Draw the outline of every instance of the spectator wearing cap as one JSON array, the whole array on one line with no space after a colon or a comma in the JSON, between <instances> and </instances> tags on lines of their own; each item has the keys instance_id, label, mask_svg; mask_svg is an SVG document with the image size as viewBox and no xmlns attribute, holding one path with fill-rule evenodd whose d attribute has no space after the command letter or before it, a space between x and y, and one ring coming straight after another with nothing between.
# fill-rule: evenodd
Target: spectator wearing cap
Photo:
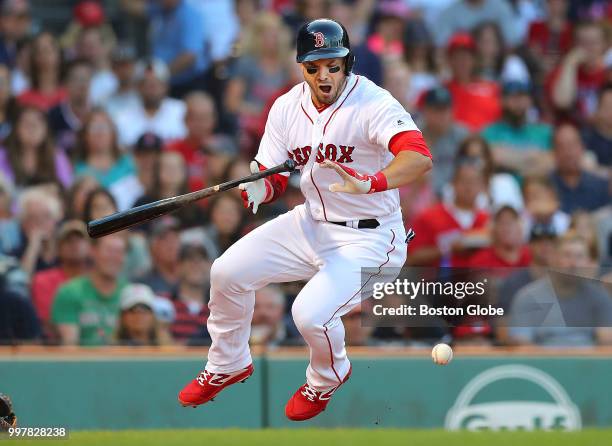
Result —
<instances>
[{"instance_id":1,"label":"spectator wearing cap","mask_svg":"<svg viewBox=\"0 0 612 446\"><path fill-rule=\"evenodd\" d=\"M121 181L126 181L126 177L136 177L136 169L132 157L121 150L118 143L116 129L110 116L101 108L95 108L88 116L80 132L75 151L75 157L76 161L74 165L76 175L81 176L85 175L94 177L101 186L110 190L116 184ZM125 191L115 191L116 195Z\"/></svg>"},{"instance_id":2,"label":"spectator wearing cap","mask_svg":"<svg viewBox=\"0 0 612 446\"><path fill-rule=\"evenodd\" d=\"M570 49L572 45L573 33L573 27L568 18L568 0L546 0L546 15L541 19L531 23L528 32L526 43L528 48L531 53L533 58L539 65L540 70L546 75L552 71L560 62L561 55L566 54Z\"/></svg>"},{"instance_id":3,"label":"spectator wearing cap","mask_svg":"<svg viewBox=\"0 0 612 446\"><path fill-rule=\"evenodd\" d=\"M193 92L185 96L186 111L185 118L185 125L187 129L187 134L185 138L169 142L166 146L167 150L180 153L185 161L188 171L189 190L194 191L205 187L207 160L210 154L209 145L216 136L214 132L217 122L217 111L212 97L202 92Z\"/></svg>"},{"instance_id":4,"label":"spectator wearing cap","mask_svg":"<svg viewBox=\"0 0 612 446\"><path fill-rule=\"evenodd\" d=\"M179 282L179 276L180 224L178 220L172 216L169 216L157 219L152 225L150 233L149 244L149 249L152 263L151 270L143 276L137 281L148 285L157 296L170 297Z\"/></svg>"},{"instance_id":5,"label":"spectator wearing cap","mask_svg":"<svg viewBox=\"0 0 612 446\"><path fill-rule=\"evenodd\" d=\"M74 60L67 68L64 82L67 93L66 99L51 109L48 114L49 125L55 136L57 145L67 152L72 154L76 144L77 134L91 109L91 105L89 99L89 94L92 76L92 67L86 60Z\"/></svg>"},{"instance_id":6,"label":"spectator wearing cap","mask_svg":"<svg viewBox=\"0 0 612 446\"><path fill-rule=\"evenodd\" d=\"M20 243L8 254L20 260L21 266L29 278L36 272L55 266L57 260L54 239L56 227L61 220L63 212L61 203L57 197L48 193L43 187L33 187L23 191L19 197L17 218L20 224Z\"/></svg>"},{"instance_id":7,"label":"spectator wearing cap","mask_svg":"<svg viewBox=\"0 0 612 446\"><path fill-rule=\"evenodd\" d=\"M448 60L451 72L451 79L446 85L453 99L453 111L455 119L473 131L479 131L484 127L498 119L501 111L499 97L499 88L496 83L478 78L476 74L476 45L471 35L466 33L458 33L453 36L449 42L447 49Z\"/></svg>"},{"instance_id":8,"label":"spectator wearing cap","mask_svg":"<svg viewBox=\"0 0 612 446\"><path fill-rule=\"evenodd\" d=\"M492 145L495 164L500 168L524 175L541 175L549 173L553 165L553 161L551 153L552 139L552 129L549 125L539 122L530 122L528 115L533 105L530 86L527 82L515 81L505 81L502 88L502 115L500 119L487 127L482 131L482 136Z\"/></svg>"},{"instance_id":9,"label":"spectator wearing cap","mask_svg":"<svg viewBox=\"0 0 612 446\"><path fill-rule=\"evenodd\" d=\"M470 261L470 266L477 268L504 268L494 273L497 278L505 277L511 273L513 268L528 267L531 261L531 255L528 247L523 243L523 231L521 217L518 211L510 206L503 206L493 215L493 222L491 230L491 246L483 249L474 255Z\"/></svg>"},{"instance_id":10,"label":"spectator wearing cap","mask_svg":"<svg viewBox=\"0 0 612 446\"><path fill-rule=\"evenodd\" d=\"M469 266L471 256L478 250L489 244L486 228L489 218L488 213L480 209L477 204L478 195L485 189L485 174L482 162L478 159L468 158L460 158L456 162L452 183L453 187L453 201L442 201L426 209L415 218L413 229L418 236L409 243L408 265L419 266L438 266L465 267Z\"/></svg>"},{"instance_id":11,"label":"spectator wearing cap","mask_svg":"<svg viewBox=\"0 0 612 446\"><path fill-rule=\"evenodd\" d=\"M601 88L598 94L598 104L591 123L584 126L582 133L582 139L586 149L594 155L598 164L598 170L604 175L610 176L612 168L612 82Z\"/></svg>"},{"instance_id":12,"label":"spectator wearing cap","mask_svg":"<svg viewBox=\"0 0 612 446\"><path fill-rule=\"evenodd\" d=\"M419 127L427 144L436 160L436 168L432 172L432 181L435 192L440 196L445 185L451 181L455 159L459 145L469 134L469 129L454 121L452 109L452 98L450 92L445 87L437 87L426 91L421 100L421 120Z\"/></svg>"},{"instance_id":13,"label":"spectator wearing cap","mask_svg":"<svg viewBox=\"0 0 612 446\"><path fill-rule=\"evenodd\" d=\"M597 262L586 240L576 233L568 233L557 240L555 245L551 271L545 276L529 284L520 290L511 305L508 334L512 343L526 345L573 347L587 347L612 344L612 298L599 281L589 279Z\"/></svg>"},{"instance_id":14,"label":"spectator wearing cap","mask_svg":"<svg viewBox=\"0 0 612 446\"><path fill-rule=\"evenodd\" d=\"M93 73L89 95L91 102L96 105L103 105L110 96L114 93L118 86L118 81L114 73L111 69L110 55L112 50L111 46L112 42L105 41L102 29L97 27L83 27L80 31L77 38L76 52L76 56L85 60L90 63L93 68Z\"/></svg>"},{"instance_id":15,"label":"spectator wearing cap","mask_svg":"<svg viewBox=\"0 0 612 446\"><path fill-rule=\"evenodd\" d=\"M139 102L139 96L134 83L136 60L136 51L134 47L126 43L122 43L117 46L112 53L111 62L112 69L118 84L116 89L105 102L104 106L114 120L119 112L126 108L137 107Z\"/></svg>"},{"instance_id":16,"label":"spectator wearing cap","mask_svg":"<svg viewBox=\"0 0 612 446\"><path fill-rule=\"evenodd\" d=\"M17 97L17 104L24 106L31 106L36 107L45 112L57 105L65 99L67 94L61 83L61 73L62 57L59 45L55 37L49 32L43 31L33 39L30 49L30 59L28 69L28 74L30 87L22 92Z\"/></svg>"},{"instance_id":17,"label":"spectator wearing cap","mask_svg":"<svg viewBox=\"0 0 612 446\"><path fill-rule=\"evenodd\" d=\"M17 49L18 43L27 36L30 30L31 24L30 6L28 0L4 0L0 6L0 64L6 65L11 69L16 67Z\"/></svg>"},{"instance_id":18,"label":"spectator wearing cap","mask_svg":"<svg viewBox=\"0 0 612 446\"><path fill-rule=\"evenodd\" d=\"M172 343L172 338L163 325L157 318L155 311L156 307L156 297L149 286L141 284L128 284L122 289L119 299L120 312L119 319L114 338L114 342L120 345L139 346L153 346L168 345Z\"/></svg>"},{"instance_id":19,"label":"spectator wearing cap","mask_svg":"<svg viewBox=\"0 0 612 446\"><path fill-rule=\"evenodd\" d=\"M179 256L179 282L171 297L175 310L176 317L170 328L174 340L180 343L186 343L195 336L202 337L201 329L205 326L209 313L208 305L209 277L212 262L203 244L192 241L181 244Z\"/></svg>"},{"instance_id":20,"label":"spectator wearing cap","mask_svg":"<svg viewBox=\"0 0 612 446\"><path fill-rule=\"evenodd\" d=\"M446 45L453 34L461 31L465 32L471 30L482 22L491 21L497 24L502 31L505 40L510 47L516 47L520 42L520 33L517 24L517 16L506 1L495 0L459 0L452 3L445 9L441 12L436 21L436 30L435 37L437 46L442 47Z\"/></svg>"},{"instance_id":21,"label":"spectator wearing cap","mask_svg":"<svg viewBox=\"0 0 612 446\"><path fill-rule=\"evenodd\" d=\"M574 33L575 37L574 46L565 56L558 67L551 73L546 82L551 101L558 115L569 117L582 123L589 119L596 108L597 102L597 92L604 84L606 75L604 61L605 52L607 48L605 31L602 25L594 22L587 22L577 25Z\"/></svg>"},{"instance_id":22,"label":"spectator wearing cap","mask_svg":"<svg viewBox=\"0 0 612 446\"><path fill-rule=\"evenodd\" d=\"M520 289L542 276L546 273L546 269L552 265L555 243L557 238L557 234L555 229L552 225L540 223L536 223L532 227L529 233L529 242L530 262L528 268L521 268L514 271L499 284L498 291L498 298L497 303L507 314L510 309L512 301Z\"/></svg>"},{"instance_id":23,"label":"spectator wearing cap","mask_svg":"<svg viewBox=\"0 0 612 446\"><path fill-rule=\"evenodd\" d=\"M138 87L139 101L118 112L114 118L119 132L119 139L122 145L127 147L132 146L143 133L151 132L156 134L165 140L183 138L186 133L184 122L185 104L181 101L167 96L170 73L166 64L157 58L149 61L142 61L137 64L135 70L135 79Z\"/></svg>"},{"instance_id":24,"label":"spectator wearing cap","mask_svg":"<svg viewBox=\"0 0 612 446\"><path fill-rule=\"evenodd\" d=\"M54 267L34 274L32 280L31 288L32 300L39 318L44 326L47 337L51 334L50 327L51 309L56 292L61 285L70 280L87 272L90 264L90 244L85 225L81 220L70 220L63 223L58 229L56 239L58 264Z\"/></svg>"},{"instance_id":25,"label":"spectator wearing cap","mask_svg":"<svg viewBox=\"0 0 612 446\"><path fill-rule=\"evenodd\" d=\"M51 314L52 321L57 328L60 338L60 342L65 345L79 345L89 346L110 344L117 325L120 308L120 293L127 283L120 276L124 261L126 249L126 240L122 235L114 234L101 238L92 240L91 253L93 263L89 274L75 278L67 282L59 288L53 302Z\"/></svg>"},{"instance_id":26,"label":"spectator wearing cap","mask_svg":"<svg viewBox=\"0 0 612 446\"><path fill-rule=\"evenodd\" d=\"M611 203L611 196L608 181L586 171L583 166L585 150L577 128L570 124L563 124L555 129L553 144L554 144L555 169L550 177L557 190L562 210L570 214L579 209L594 211Z\"/></svg>"}]
</instances>

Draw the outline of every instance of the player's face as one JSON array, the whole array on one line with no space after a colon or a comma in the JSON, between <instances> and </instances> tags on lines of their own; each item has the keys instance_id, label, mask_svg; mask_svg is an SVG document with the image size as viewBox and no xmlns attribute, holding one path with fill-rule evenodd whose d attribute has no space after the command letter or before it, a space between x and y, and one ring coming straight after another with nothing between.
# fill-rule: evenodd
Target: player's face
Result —
<instances>
[{"instance_id":1,"label":"player's face","mask_svg":"<svg viewBox=\"0 0 612 446\"><path fill-rule=\"evenodd\" d=\"M344 72L344 58L335 58L333 59L322 59L310 62L304 62L302 65L303 75L311 90L314 101L318 105L331 104L335 102L342 92L345 84L346 76Z\"/></svg>"}]
</instances>

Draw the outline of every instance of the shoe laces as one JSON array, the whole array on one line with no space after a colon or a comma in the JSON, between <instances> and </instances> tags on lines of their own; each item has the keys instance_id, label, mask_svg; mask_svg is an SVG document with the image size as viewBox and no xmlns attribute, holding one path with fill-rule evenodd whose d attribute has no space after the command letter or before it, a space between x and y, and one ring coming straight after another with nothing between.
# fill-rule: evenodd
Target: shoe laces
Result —
<instances>
[{"instance_id":1,"label":"shoe laces","mask_svg":"<svg viewBox=\"0 0 612 446\"><path fill-rule=\"evenodd\" d=\"M305 397L312 402L313 402L317 399L318 399L320 392L317 391L307 383L302 387L301 394Z\"/></svg>"}]
</instances>

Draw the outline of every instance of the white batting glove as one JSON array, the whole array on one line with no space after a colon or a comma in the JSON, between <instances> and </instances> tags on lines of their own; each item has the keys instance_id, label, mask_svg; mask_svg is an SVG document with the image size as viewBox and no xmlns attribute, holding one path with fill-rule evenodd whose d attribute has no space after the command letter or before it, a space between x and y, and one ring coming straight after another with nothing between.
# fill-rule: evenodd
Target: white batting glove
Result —
<instances>
[{"instance_id":1,"label":"white batting glove","mask_svg":"<svg viewBox=\"0 0 612 446\"><path fill-rule=\"evenodd\" d=\"M242 191L241 195L246 208L252 207L253 215L257 212L259 205L265 201L269 192L269 186L263 178L255 181L246 183L242 183L238 186ZM251 161L250 166L251 173L256 173L260 171L256 161Z\"/></svg>"},{"instance_id":2,"label":"white batting glove","mask_svg":"<svg viewBox=\"0 0 612 446\"><path fill-rule=\"evenodd\" d=\"M386 178L382 172L372 175L361 174L356 171L337 162L326 159L320 163L320 167L334 169L344 181L343 185L339 183L334 183L329 186L330 192L342 192L354 194L367 194L387 190L387 182Z\"/></svg>"}]
</instances>

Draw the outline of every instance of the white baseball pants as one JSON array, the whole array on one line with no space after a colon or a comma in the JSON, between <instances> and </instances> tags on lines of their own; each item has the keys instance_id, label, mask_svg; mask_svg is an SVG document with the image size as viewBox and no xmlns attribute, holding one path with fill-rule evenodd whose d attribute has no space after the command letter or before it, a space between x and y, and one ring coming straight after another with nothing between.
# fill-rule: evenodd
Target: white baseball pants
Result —
<instances>
[{"instance_id":1,"label":"white baseball pants","mask_svg":"<svg viewBox=\"0 0 612 446\"><path fill-rule=\"evenodd\" d=\"M344 328L340 318L361 301L363 290L370 290L371 283L382 280L395 280L395 274L382 268L403 266L406 256L405 232L400 212L380 219L381 225L375 229L357 229L314 220L303 204L294 209L258 227L233 245L212 264L211 275L210 315L207 326L212 339L206 369L212 372L223 373L233 372L249 365L252 361L248 344L255 301L255 291L269 284L302 280L309 280L293 303L292 314L296 325L310 348L310 363L306 373L308 383L319 390L337 386L348 373L350 365L344 345ZM374 275L362 285L361 267L374 268L382 273Z\"/></svg>"}]
</instances>

